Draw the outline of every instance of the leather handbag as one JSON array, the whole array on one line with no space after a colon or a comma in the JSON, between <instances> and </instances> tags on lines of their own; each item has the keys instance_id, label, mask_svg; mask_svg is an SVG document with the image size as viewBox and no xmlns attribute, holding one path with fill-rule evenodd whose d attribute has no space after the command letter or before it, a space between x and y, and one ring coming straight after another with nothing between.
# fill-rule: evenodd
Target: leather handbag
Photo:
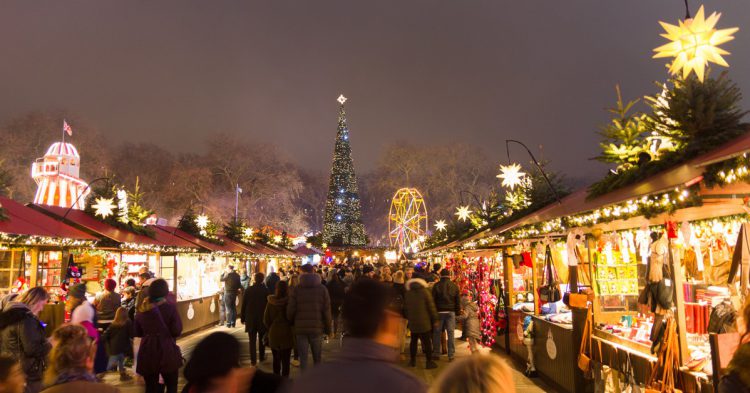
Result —
<instances>
[{"instance_id":1,"label":"leather handbag","mask_svg":"<svg viewBox=\"0 0 750 393\"><path fill-rule=\"evenodd\" d=\"M590 308L587 312L587 316L583 331L582 340L579 351L577 362L579 369L585 374L590 374L592 366L591 362L592 340L592 317Z\"/></svg>"},{"instance_id":2,"label":"leather handbag","mask_svg":"<svg viewBox=\"0 0 750 393\"><path fill-rule=\"evenodd\" d=\"M562 295L558 284L554 278L551 250L547 244L545 254L545 259L546 281L539 289L539 299L544 302L553 303L562 300Z\"/></svg>"}]
</instances>

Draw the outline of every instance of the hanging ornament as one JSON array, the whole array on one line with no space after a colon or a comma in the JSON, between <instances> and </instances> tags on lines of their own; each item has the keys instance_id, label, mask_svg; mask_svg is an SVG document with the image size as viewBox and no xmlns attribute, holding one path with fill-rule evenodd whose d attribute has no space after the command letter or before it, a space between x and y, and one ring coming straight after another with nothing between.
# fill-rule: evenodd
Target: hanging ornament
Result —
<instances>
[{"instance_id":1,"label":"hanging ornament","mask_svg":"<svg viewBox=\"0 0 750 393\"><path fill-rule=\"evenodd\" d=\"M455 213L461 221L466 221L469 217L471 213L471 211L468 206L461 206L457 208L457 212Z\"/></svg>"},{"instance_id":2,"label":"hanging ornament","mask_svg":"<svg viewBox=\"0 0 750 393\"><path fill-rule=\"evenodd\" d=\"M700 81L704 80L705 67L710 62L727 67L729 66L722 56L730 53L717 46L735 39L733 35L739 30L737 27L717 30L715 26L722 14L715 12L705 19L703 6L701 6L693 19L689 18L683 21L679 21L679 25L674 25L663 22L659 22L666 32L660 35L672 42L653 49L656 53L653 58L675 57L669 67L669 72L673 75L677 75L681 72L684 79L693 71Z\"/></svg>"},{"instance_id":3,"label":"hanging ornament","mask_svg":"<svg viewBox=\"0 0 750 393\"><path fill-rule=\"evenodd\" d=\"M445 220L438 220L435 222L435 226L438 231L445 231L447 227Z\"/></svg>"},{"instance_id":4,"label":"hanging ornament","mask_svg":"<svg viewBox=\"0 0 750 393\"><path fill-rule=\"evenodd\" d=\"M500 169L501 173L495 177L502 179L502 185L513 190L517 186L519 186L526 175L524 172L521 172L521 166L515 163L505 166L501 164Z\"/></svg>"},{"instance_id":5,"label":"hanging ornament","mask_svg":"<svg viewBox=\"0 0 750 393\"><path fill-rule=\"evenodd\" d=\"M96 203L92 206L95 211L95 215L105 219L110 216L113 215L115 207L113 199L109 198L98 197L95 201Z\"/></svg>"}]
</instances>

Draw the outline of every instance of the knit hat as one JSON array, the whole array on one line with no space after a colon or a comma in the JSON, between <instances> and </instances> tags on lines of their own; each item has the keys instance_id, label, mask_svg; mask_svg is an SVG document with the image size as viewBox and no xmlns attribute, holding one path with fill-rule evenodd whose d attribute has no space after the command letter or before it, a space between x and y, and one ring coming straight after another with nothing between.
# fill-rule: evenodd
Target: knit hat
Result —
<instances>
[{"instance_id":1,"label":"knit hat","mask_svg":"<svg viewBox=\"0 0 750 393\"><path fill-rule=\"evenodd\" d=\"M69 288L68 292L68 296L78 299L83 300L85 300L86 289L86 285L82 283L73 286Z\"/></svg>"},{"instance_id":2,"label":"knit hat","mask_svg":"<svg viewBox=\"0 0 750 393\"><path fill-rule=\"evenodd\" d=\"M166 297L169 291L168 283L164 279L160 278L155 280L148 286L148 294L150 299L154 300Z\"/></svg>"},{"instance_id":3,"label":"knit hat","mask_svg":"<svg viewBox=\"0 0 750 393\"><path fill-rule=\"evenodd\" d=\"M450 277L451 275L451 271L448 269L444 269L440 272L440 276L443 277Z\"/></svg>"}]
</instances>

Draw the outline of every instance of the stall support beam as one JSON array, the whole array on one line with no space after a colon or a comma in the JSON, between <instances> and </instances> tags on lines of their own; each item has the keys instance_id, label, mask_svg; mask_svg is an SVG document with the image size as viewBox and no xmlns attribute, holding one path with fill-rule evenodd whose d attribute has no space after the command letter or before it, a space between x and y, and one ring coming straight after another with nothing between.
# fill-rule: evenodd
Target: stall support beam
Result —
<instances>
[{"instance_id":1,"label":"stall support beam","mask_svg":"<svg viewBox=\"0 0 750 393\"><path fill-rule=\"evenodd\" d=\"M29 250L31 258L30 274L29 279L29 284L28 284L30 288L38 285L38 277L39 255L39 247L34 247Z\"/></svg>"},{"instance_id":2,"label":"stall support beam","mask_svg":"<svg viewBox=\"0 0 750 393\"><path fill-rule=\"evenodd\" d=\"M687 342L687 338L684 293L683 289L684 279L680 264L675 260L670 239L669 244L669 263L672 274L674 299L676 311L675 316L677 321L678 333L678 339L680 351L680 365L684 366L690 359L690 354Z\"/></svg>"}]
</instances>

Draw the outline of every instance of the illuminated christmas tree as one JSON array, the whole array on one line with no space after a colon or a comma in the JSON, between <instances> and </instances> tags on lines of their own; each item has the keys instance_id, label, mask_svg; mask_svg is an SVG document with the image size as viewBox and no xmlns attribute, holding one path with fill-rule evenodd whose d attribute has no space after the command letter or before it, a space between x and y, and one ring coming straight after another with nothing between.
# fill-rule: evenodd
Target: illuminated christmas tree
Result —
<instances>
[{"instance_id":1,"label":"illuminated christmas tree","mask_svg":"<svg viewBox=\"0 0 750 393\"><path fill-rule=\"evenodd\" d=\"M340 104L339 111L337 134L325 211L323 233L323 242L337 246L361 246L366 245L367 241L364 227L361 221L361 213L357 182L351 155L351 148L349 140L349 132L346 120L344 105L346 99L342 94L338 99Z\"/></svg>"}]
</instances>

